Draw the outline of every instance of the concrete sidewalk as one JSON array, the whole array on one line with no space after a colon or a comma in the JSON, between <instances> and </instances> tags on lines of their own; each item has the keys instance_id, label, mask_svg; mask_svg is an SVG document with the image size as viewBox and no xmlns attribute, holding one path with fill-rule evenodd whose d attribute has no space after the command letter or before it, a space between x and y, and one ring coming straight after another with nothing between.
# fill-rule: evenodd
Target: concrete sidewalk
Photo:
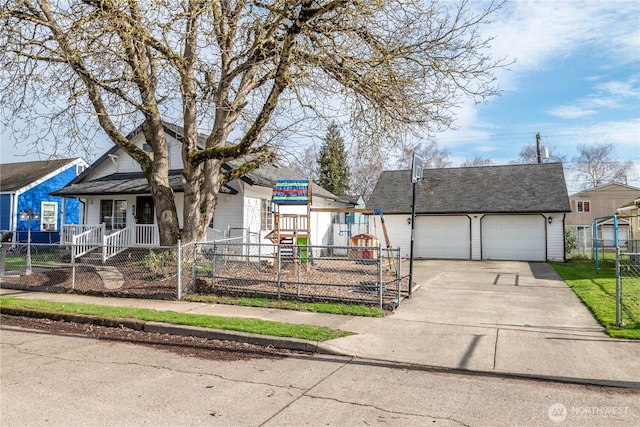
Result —
<instances>
[{"instance_id":1,"label":"concrete sidewalk","mask_svg":"<svg viewBox=\"0 0 640 427\"><path fill-rule=\"evenodd\" d=\"M418 286L411 299L404 300L396 312L386 318L369 318L189 302L106 298L67 294L47 294L1 289L2 295L58 301L70 301L115 306L123 306L245 318L257 318L291 323L319 325L355 332L354 335L325 342L319 345L326 351L355 357L452 369L628 387L640 389L640 342L609 338L587 309L548 264L519 262L417 261L414 268L414 279Z\"/></svg>"}]
</instances>

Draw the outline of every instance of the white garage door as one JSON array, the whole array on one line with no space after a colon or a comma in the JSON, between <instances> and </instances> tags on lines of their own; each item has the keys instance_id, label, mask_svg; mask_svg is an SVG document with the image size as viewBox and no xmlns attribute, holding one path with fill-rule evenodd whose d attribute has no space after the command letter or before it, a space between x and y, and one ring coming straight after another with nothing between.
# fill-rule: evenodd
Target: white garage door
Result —
<instances>
[{"instance_id":1,"label":"white garage door","mask_svg":"<svg viewBox=\"0 0 640 427\"><path fill-rule=\"evenodd\" d=\"M545 218L540 215L487 215L481 219L482 247L482 259L542 261L546 260Z\"/></svg>"},{"instance_id":2,"label":"white garage door","mask_svg":"<svg viewBox=\"0 0 640 427\"><path fill-rule=\"evenodd\" d=\"M420 216L416 218L415 232L416 230L415 251L415 257L422 258L459 259L470 259L471 255L470 246L470 219L466 216Z\"/></svg>"}]
</instances>

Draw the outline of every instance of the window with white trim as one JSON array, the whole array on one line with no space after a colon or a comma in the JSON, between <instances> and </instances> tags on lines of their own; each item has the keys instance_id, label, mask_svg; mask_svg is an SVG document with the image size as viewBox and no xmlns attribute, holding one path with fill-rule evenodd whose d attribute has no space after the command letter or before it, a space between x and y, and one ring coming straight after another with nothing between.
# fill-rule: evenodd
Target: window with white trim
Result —
<instances>
[{"instance_id":1,"label":"window with white trim","mask_svg":"<svg viewBox=\"0 0 640 427\"><path fill-rule=\"evenodd\" d=\"M55 202L50 202L43 201L41 204L41 217L40 227L42 231L52 231L57 230L58 222L58 204Z\"/></svg>"},{"instance_id":2,"label":"window with white trim","mask_svg":"<svg viewBox=\"0 0 640 427\"><path fill-rule=\"evenodd\" d=\"M100 200L100 218L101 222L105 223L105 229L110 230L122 229L126 228L126 220L127 200Z\"/></svg>"},{"instance_id":3,"label":"window with white trim","mask_svg":"<svg viewBox=\"0 0 640 427\"><path fill-rule=\"evenodd\" d=\"M590 202L588 201L576 201L576 208L577 212L582 213L586 213L590 212Z\"/></svg>"},{"instance_id":4,"label":"window with white trim","mask_svg":"<svg viewBox=\"0 0 640 427\"><path fill-rule=\"evenodd\" d=\"M268 231L273 229L273 209L271 200L265 199L261 199L260 204L260 227L262 231Z\"/></svg>"}]
</instances>

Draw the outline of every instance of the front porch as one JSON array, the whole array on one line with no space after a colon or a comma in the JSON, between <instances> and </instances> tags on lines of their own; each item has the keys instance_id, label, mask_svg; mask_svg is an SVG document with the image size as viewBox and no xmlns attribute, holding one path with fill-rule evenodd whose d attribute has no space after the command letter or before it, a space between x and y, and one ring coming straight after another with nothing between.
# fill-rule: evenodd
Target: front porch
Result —
<instances>
[{"instance_id":1,"label":"front porch","mask_svg":"<svg viewBox=\"0 0 640 427\"><path fill-rule=\"evenodd\" d=\"M64 245L69 245L73 247L73 254L76 259L90 253L100 251L103 263L118 254L130 248L156 248L160 246L159 231L156 224L137 224L120 229L113 230L108 229L105 223L95 225L85 224L69 224L61 226L60 243ZM228 233L208 227L204 241L210 242L226 238Z\"/></svg>"},{"instance_id":2,"label":"front porch","mask_svg":"<svg viewBox=\"0 0 640 427\"><path fill-rule=\"evenodd\" d=\"M81 224L64 225L61 230L60 243L73 246L73 254L76 259L91 252L101 250L103 263L110 258L129 248L136 247L158 247L160 242L158 228L155 224L136 224L125 228L114 230L108 230L105 223L95 225Z\"/></svg>"}]
</instances>

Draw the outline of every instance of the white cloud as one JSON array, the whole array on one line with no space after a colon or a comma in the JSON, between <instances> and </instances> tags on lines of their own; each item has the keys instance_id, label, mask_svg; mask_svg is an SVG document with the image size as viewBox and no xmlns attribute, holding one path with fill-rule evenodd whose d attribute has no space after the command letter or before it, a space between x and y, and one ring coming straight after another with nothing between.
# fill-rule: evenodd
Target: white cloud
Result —
<instances>
[{"instance_id":1,"label":"white cloud","mask_svg":"<svg viewBox=\"0 0 640 427\"><path fill-rule=\"evenodd\" d=\"M634 87L633 78L628 81L611 81L598 84L594 86L592 94L576 101L573 105L562 105L548 110L547 113L553 116L565 119L575 119L594 115L605 110L619 109L629 105L632 108L637 107L638 99L640 95L640 91L638 87Z\"/></svg>"},{"instance_id":2,"label":"white cloud","mask_svg":"<svg viewBox=\"0 0 640 427\"><path fill-rule=\"evenodd\" d=\"M507 90L516 90L521 74L551 67L554 60L565 58L579 49L587 48L604 54L607 58L593 58L602 61L602 66L611 67L637 61L637 53L640 49L640 28L638 24L637 17L640 12L640 3L633 1L606 1L516 1L508 3L494 17L494 22L483 30L488 34L495 35L492 50L496 57L508 57L516 60L510 71L501 72L499 76L502 87Z\"/></svg>"},{"instance_id":3,"label":"white cloud","mask_svg":"<svg viewBox=\"0 0 640 427\"><path fill-rule=\"evenodd\" d=\"M456 129L437 134L439 144L452 150L459 156L466 149L468 158L477 154L493 157L497 163L514 159L520 148L528 143L538 130L562 137L557 144L568 157L572 157L579 142L585 142L584 134L590 133L589 140L601 143L612 141L632 152L638 145L638 125L633 122L609 121L594 124L593 120L609 120L616 109L637 109L637 99L640 94L638 77L613 81L602 81L611 74L611 69L638 62L640 49L640 28L636 17L640 15L640 3L635 1L510 1L492 17L493 22L482 29L486 36L495 36L492 45L492 55L496 58L505 57L518 60L507 70L500 70L497 74L499 84L506 97L517 97L518 88L530 81L532 74L544 70L553 70L557 62L568 59L577 54L592 58L590 70L584 70L591 75L584 80L587 95L551 108L547 106L537 109L536 100L522 99L522 119L519 124L520 128L512 128L498 116L486 122L486 115L478 116L483 106L474 105L472 101L465 102L456 112ZM566 128L556 122L542 123L538 113L546 113L556 118L591 121L580 128ZM487 2L470 2L471 7L480 7ZM491 98L488 103L501 103L501 97ZM528 112L533 122L526 124Z\"/></svg>"},{"instance_id":4,"label":"white cloud","mask_svg":"<svg viewBox=\"0 0 640 427\"><path fill-rule=\"evenodd\" d=\"M607 93L613 96L626 98L627 97L631 97L635 98L640 96L640 90L638 86L634 87L633 81L620 82L622 81L610 81L598 85L594 88Z\"/></svg>"},{"instance_id":5,"label":"white cloud","mask_svg":"<svg viewBox=\"0 0 640 427\"><path fill-rule=\"evenodd\" d=\"M573 119L580 118L596 114L597 111L590 109L586 109L576 105L565 105L554 108L548 111L548 114L557 117L565 119Z\"/></svg>"},{"instance_id":6,"label":"white cloud","mask_svg":"<svg viewBox=\"0 0 640 427\"><path fill-rule=\"evenodd\" d=\"M566 156L569 161L578 154L578 145L599 145L611 143L614 147L614 158L622 160L640 161L640 121L633 119L622 121L603 121L587 125L559 128L550 128L543 133L543 144L558 148L559 154Z\"/></svg>"}]
</instances>

